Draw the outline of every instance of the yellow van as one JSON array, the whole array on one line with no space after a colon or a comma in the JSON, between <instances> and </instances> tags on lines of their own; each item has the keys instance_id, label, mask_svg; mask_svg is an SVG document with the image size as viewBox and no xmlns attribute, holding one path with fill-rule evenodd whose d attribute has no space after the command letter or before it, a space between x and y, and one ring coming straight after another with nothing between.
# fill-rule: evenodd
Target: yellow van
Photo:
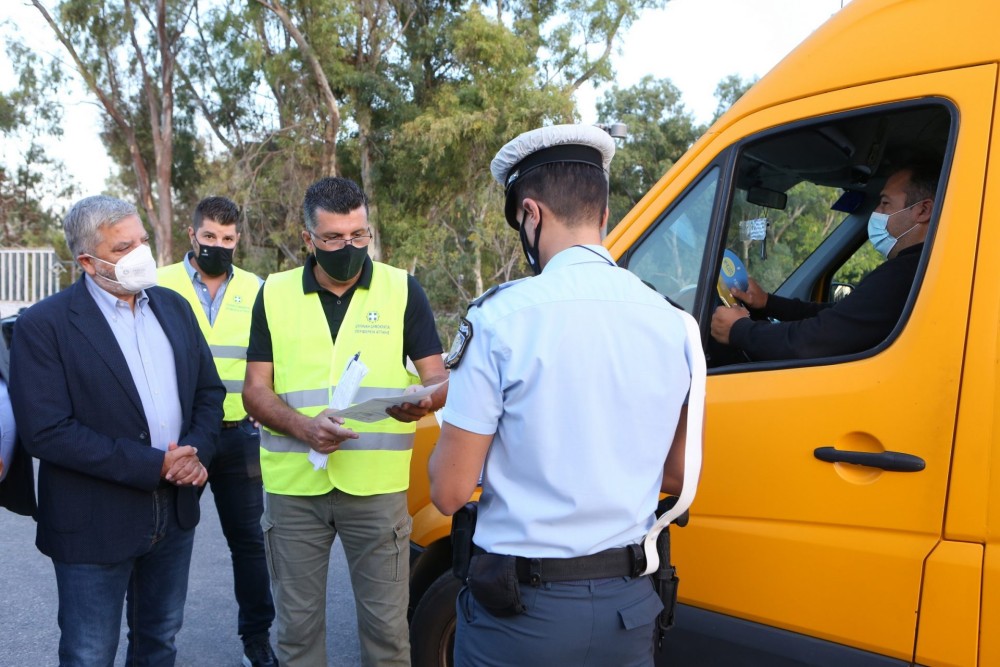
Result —
<instances>
[{"instance_id":1,"label":"yellow van","mask_svg":"<svg viewBox=\"0 0 1000 667\"><path fill-rule=\"evenodd\" d=\"M681 604L662 659L669 665L1000 665L1000 609L1000 455L997 406L1000 382L1000 162L992 164L992 141L1000 137L997 89L1000 58L1000 3L988 0L853 0L799 46L719 119L613 230L605 242L618 261L695 316L702 326L709 370L703 473L688 527L672 530ZM915 150L936 155L942 166L929 233L903 314L889 336L873 348L843 356L764 362L714 342L708 331L718 302L716 285L725 249L740 255L751 274L775 294L819 302L844 297L873 263L866 225L889 173ZM457 583L448 581L447 520L435 513L426 496L426 459L433 436L431 423L414 458L411 506L414 516L413 625L415 664L447 664L449 621L446 607ZM763 242L749 234L764 229Z\"/></svg>"}]
</instances>

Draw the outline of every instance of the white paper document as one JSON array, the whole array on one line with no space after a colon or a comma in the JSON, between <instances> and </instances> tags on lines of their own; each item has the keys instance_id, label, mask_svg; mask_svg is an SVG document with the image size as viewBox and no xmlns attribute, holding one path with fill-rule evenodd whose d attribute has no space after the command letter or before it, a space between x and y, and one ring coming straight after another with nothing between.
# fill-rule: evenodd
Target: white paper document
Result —
<instances>
[{"instance_id":1,"label":"white paper document","mask_svg":"<svg viewBox=\"0 0 1000 667\"><path fill-rule=\"evenodd\" d=\"M447 382L446 380L440 383L423 388L414 392L394 396L373 398L346 408L336 410L337 416L358 421L369 423L389 418L386 409L390 407L397 406L407 403L415 404L434 393L438 388Z\"/></svg>"},{"instance_id":2,"label":"white paper document","mask_svg":"<svg viewBox=\"0 0 1000 667\"><path fill-rule=\"evenodd\" d=\"M360 351L350 359L334 390L329 402L329 408L340 409L348 407L356 395L362 380L368 371L367 366L360 361ZM309 449L308 459L313 465L315 470L325 469L327 465L328 455Z\"/></svg>"}]
</instances>

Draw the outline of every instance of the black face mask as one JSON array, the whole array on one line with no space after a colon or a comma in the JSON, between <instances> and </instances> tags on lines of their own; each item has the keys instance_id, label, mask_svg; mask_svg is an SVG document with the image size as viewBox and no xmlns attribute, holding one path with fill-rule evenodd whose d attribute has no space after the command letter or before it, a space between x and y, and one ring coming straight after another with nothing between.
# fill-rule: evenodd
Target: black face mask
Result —
<instances>
[{"instance_id":1,"label":"black face mask","mask_svg":"<svg viewBox=\"0 0 1000 667\"><path fill-rule=\"evenodd\" d=\"M226 248L219 246L204 246L196 242L197 248L196 261L202 273L210 277L216 277L228 273L233 264L234 248Z\"/></svg>"},{"instance_id":2,"label":"black face mask","mask_svg":"<svg viewBox=\"0 0 1000 667\"><path fill-rule=\"evenodd\" d=\"M326 251L314 246L315 250L316 261L324 272L332 279L339 282L345 282L355 277L362 270L367 253L367 247L357 248L352 245L347 245L343 248L335 251Z\"/></svg>"},{"instance_id":3,"label":"black face mask","mask_svg":"<svg viewBox=\"0 0 1000 667\"><path fill-rule=\"evenodd\" d=\"M536 225L534 237L534 248L528 244L525 222L526 222L527 212L523 213L521 223L519 229L519 235L523 252L534 275L539 275L542 269L539 256L539 239L542 222L540 218Z\"/></svg>"}]
</instances>

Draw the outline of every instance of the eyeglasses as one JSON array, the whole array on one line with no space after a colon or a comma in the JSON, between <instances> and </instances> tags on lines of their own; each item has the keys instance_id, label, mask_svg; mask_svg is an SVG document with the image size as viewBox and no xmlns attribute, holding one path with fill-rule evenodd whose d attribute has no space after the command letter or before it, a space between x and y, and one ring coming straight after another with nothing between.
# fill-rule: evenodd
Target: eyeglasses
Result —
<instances>
[{"instance_id":1,"label":"eyeglasses","mask_svg":"<svg viewBox=\"0 0 1000 667\"><path fill-rule=\"evenodd\" d=\"M309 233L313 240L325 249L332 250L337 250L342 249L348 245L358 248L366 247L374 236L370 233L366 234L361 234L345 238L322 238L310 231Z\"/></svg>"}]
</instances>

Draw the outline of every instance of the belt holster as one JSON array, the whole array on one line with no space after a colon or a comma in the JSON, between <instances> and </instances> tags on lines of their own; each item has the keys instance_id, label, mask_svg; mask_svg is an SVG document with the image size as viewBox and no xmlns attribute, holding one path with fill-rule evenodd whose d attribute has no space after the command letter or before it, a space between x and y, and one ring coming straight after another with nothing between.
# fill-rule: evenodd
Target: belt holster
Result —
<instances>
[{"instance_id":1,"label":"belt holster","mask_svg":"<svg viewBox=\"0 0 1000 667\"><path fill-rule=\"evenodd\" d=\"M665 527L658 536L656 545L659 558L659 566L653 574L653 582L664 608L657 618L657 648L661 650L665 633L674 623L674 617L677 599L677 592L679 580L676 573L676 569L672 564L670 558L670 542L669 527Z\"/></svg>"},{"instance_id":2,"label":"belt holster","mask_svg":"<svg viewBox=\"0 0 1000 667\"><path fill-rule=\"evenodd\" d=\"M478 604L494 617L508 617L523 613L527 609L522 601L516 565L517 560L515 556L487 553L479 553L472 557L467 582L468 588Z\"/></svg>"},{"instance_id":3,"label":"belt holster","mask_svg":"<svg viewBox=\"0 0 1000 667\"><path fill-rule=\"evenodd\" d=\"M473 538L476 524L478 503L468 502L453 515L451 530L452 562L452 572L461 582L466 582L469 575L469 570L473 549Z\"/></svg>"}]
</instances>

